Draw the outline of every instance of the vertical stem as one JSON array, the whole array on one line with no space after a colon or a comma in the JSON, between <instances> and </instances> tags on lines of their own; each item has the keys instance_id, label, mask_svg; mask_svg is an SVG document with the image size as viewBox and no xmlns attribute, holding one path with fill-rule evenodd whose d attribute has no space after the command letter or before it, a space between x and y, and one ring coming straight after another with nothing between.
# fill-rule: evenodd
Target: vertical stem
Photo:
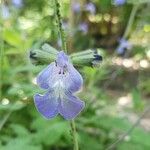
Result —
<instances>
[{"instance_id":1,"label":"vertical stem","mask_svg":"<svg viewBox=\"0 0 150 150\"><path fill-rule=\"evenodd\" d=\"M74 11L72 9L74 2L74 0L70 0L70 6L69 15L69 19L68 24L69 22L69 27L70 31L68 32L70 32L69 37L67 41L68 47L70 51L71 49L71 53L73 49L73 44L74 40L73 42L73 35L74 33L73 28L74 30L75 16Z\"/></svg>"},{"instance_id":2,"label":"vertical stem","mask_svg":"<svg viewBox=\"0 0 150 150\"><path fill-rule=\"evenodd\" d=\"M3 67L3 60L4 58L3 57L4 57L3 51L4 52L4 42L3 39L1 39L1 42L0 42L1 44L0 44L1 46L0 46L0 81L2 81L2 67ZM2 82L0 83L0 100L2 100ZM3 34L3 31L1 32ZM3 28L3 27L2 27ZM3 29L2 30L3 30Z\"/></svg>"},{"instance_id":3,"label":"vertical stem","mask_svg":"<svg viewBox=\"0 0 150 150\"><path fill-rule=\"evenodd\" d=\"M3 68L4 54L4 45L3 34L4 24L4 20L2 20L3 22L2 26L0 32L1 30L1 35L2 35L0 39L0 82L1 80L0 87L0 102L2 99L2 80L3 76L2 78L3 72ZM1 5L3 5L3 3L5 2L1 1Z\"/></svg>"},{"instance_id":4,"label":"vertical stem","mask_svg":"<svg viewBox=\"0 0 150 150\"><path fill-rule=\"evenodd\" d=\"M62 21L61 23L62 19L60 12L60 5L58 1L59 0L54 0L55 2L55 7L56 13L55 11L56 15L57 21L60 37L62 42L62 49L66 52L67 52L67 48L66 43L65 35L64 31L62 27Z\"/></svg>"},{"instance_id":5,"label":"vertical stem","mask_svg":"<svg viewBox=\"0 0 150 150\"><path fill-rule=\"evenodd\" d=\"M74 120L71 120L70 124L71 128L71 132L73 137L74 149L75 150L79 150L78 142L77 137L76 131L75 122Z\"/></svg>"},{"instance_id":6,"label":"vertical stem","mask_svg":"<svg viewBox=\"0 0 150 150\"><path fill-rule=\"evenodd\" d=\"M54 10L56 10L56 14L58 26L59 31L61 40L62 42L62 47L65 52L67 52L67 48L66 43L65 35L64 31L62 27L61 18L62 20L60 12L60 5L58 1L59 0L53 0L55 1L55 5L56 9ZM71 120L70 122L72 137L73 137L74 149L75 150L79 150L78 145L78 143L76 133L75 121L73 120Z\"/></svg>"},{"instance_id":7,"label":"vertical stem","mask_svg":"<svg viewBox=\"0 0 150 150\"><path fill-rule=\"evenodd\" d=\"M133 5L133 6L129 19L126 29L124 33L123 38L127 38L129 34L132 27L135 16L136 13L139 7L139 4L137 4Z\"/></svg>"}]
</instances>

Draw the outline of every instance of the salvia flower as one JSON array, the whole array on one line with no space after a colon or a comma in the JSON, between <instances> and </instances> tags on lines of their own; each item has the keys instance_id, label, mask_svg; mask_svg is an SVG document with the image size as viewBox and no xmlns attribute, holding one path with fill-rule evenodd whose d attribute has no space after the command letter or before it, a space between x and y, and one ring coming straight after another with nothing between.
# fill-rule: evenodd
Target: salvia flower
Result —
<instances>
[{"instance_id":1,"label":"salvia flower","mask_svg":"<svg viewBox=\"0 0 150 150\"><path fill-rule=\"evenodd\" d=\"M12 0L12 4L16 7L19 8L23 6L23 1L21 0Z\"/></svg>"},{"instance_id":2,"label":"salvia flower","mask_svg":"<svg viewBox=\"0 0 150 150\"><path fill-rule=\"evenodd\" d=\"M1 14L3 19L7 19L11 16L10 15L9 7L5 5L2 5L1 8Z\"/></svg>"},{"instance_id":3,"label":"salvia flower","mask_svg":"<svg viewBox=\"0 0 150 150\"><path fill-rule=\"evenodd\" d=\"M124 54L126 49L131 49L132 47L131 43L125 39L123 38L119 40L119 45L117 49L117 53L121 55L122 54Z\"/></svg>"},{"instance_id":4,"label":"salvia flower","mask_svg":"<svg viewBox=\"0 0 150 150\"><path fill-rule=\"evenodd\" d=\"M96 8L94 4L90 2L91 3L86 4L85 6L85 10L91 13L91 14L95 14L96 10Z\"/></svg>"},{"instance_id":5,"label":"salvia flower","mask_svg":"<svg viewBox=\"0 0 150 150\"><path fill-rule=\"evenodd\" d=\"M53 62L48 66L38 75L37 79L37 83L42 89L46 89L47 91L45 95L36 94L34 97L34 102L37 109L45 118L50 119L54 117L58 114L62 115L65 119L69 120L75 118L81 111L84 107L85 103L73 94L79 91L83 84L83 80L82 77L69 61L69 57L62 51L61 50L58 54L55 62Z\"/></svg>"},{"instance_id":6,"label":"salvia flower","mask_svg":"<svg viewBox=\"0 0 150 150\"><path fill-rule=\"evenodd\" d=\"M114 5L118 6L122 5L127 1L125 0L114 0Z\"/></svg>"},{"instance_id":7,"label":"salvia flower","mask_svg":"<svg viewBox=\"0 0 150 150\"><path fill-rule=\"evenodd\" d=\"M84 22L83 22L79 24L79 31L81 31L86 34L88 31L88 24Z\"/></svg>"},{"instance_id":8,"label":"salvia flower","mask_svg":"<svg viewBox=\"0 0 150 150\"><path fill-rule=\"evenodd\" d=\"M72 10L76 13L80 12L81 8L80 3L78 2L74 2L72 5Z\"/></svg>"}]
</instances>

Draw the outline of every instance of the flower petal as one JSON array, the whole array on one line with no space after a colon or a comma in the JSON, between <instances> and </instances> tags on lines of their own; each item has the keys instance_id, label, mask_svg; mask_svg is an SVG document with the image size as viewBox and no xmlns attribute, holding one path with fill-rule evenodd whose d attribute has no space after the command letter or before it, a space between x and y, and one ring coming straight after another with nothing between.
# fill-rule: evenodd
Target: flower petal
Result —
<instances>
[{"instance_id":1,"label":"flower petal","mask_svg":"<svg viewBox=\"0 0 150 150\"><path fill-rule=\"evenodd\" d=\"M67 55L62 51L60 51L57 56L57 57L56 61L59 67L63 68L69 61L69 59Z\"/></svg>"},{"instance_id":2,"label":"flower petal","mask_svg":"<svg viewBox=\"0 0 150 150\"><path fill-rule=\"evenodd\" d=\"M74 118L81 112L85 105L85 103L78 98L74 96L70 93L69 92L62 98L64 99L58 99L60 100L59 107L59 112L65 119L69 120Z\"/></svg>"},{"instance_id":3,"label":"flower petal","mask_svg":"<svg viewBox=\"0 0 150 150\"><path fill-rule=\"evenodd\" d=\"M55 64L53 63L50 64L50 65L45 68L45 69L41 71L37 77L37 83L40 87L44 89L48 89L49 87L49 82L48 82L50 77L52 76L53 70Z\"/></svg>"},{"instance_id":4,"label":"flower petal","mask_svg":"<svg viewBox=\"0 0 150 150\"><path fill-rule=\"evenodd\" d=\"M77 92L82 87L83 83L83 79L79 72L74 68L72 64L69 64L67 68L68 70L68 72L64 79L63 78L64 82L67 92L69 90L71 92Z\"/></svg>"},{"instance_id":5,"label":"flower petal","mask_svg":"<svg viewBox=\"0 0 150 150\"><path fill-rule=\"evenodd\" d=\"M49 119L55 117L58 113L58 100L56 99L54 93L53 95L53 91L50 91L44 95L36 94L34 97L34 102L37 109L45 118Z\"/></svg>"}]
</instances>

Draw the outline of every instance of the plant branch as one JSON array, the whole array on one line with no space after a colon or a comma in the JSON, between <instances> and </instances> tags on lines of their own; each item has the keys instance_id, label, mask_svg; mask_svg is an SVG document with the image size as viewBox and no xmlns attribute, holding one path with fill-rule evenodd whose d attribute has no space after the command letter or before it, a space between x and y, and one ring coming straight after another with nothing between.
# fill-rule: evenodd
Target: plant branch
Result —
<instances>
[{"instance_id":1,"label":"plant branch","mask_svg":"<svg viewBox=\"0 0 150 150\"><path fill-rule=\"evenodd\" d=\"M131 128L126 132L117 140L107 148L106 149L106 150L110 150L114 148L116 146L118 146L116 145L123 141L126 136L129 135L140 122L141 120L145 115L146 114L150 111L150 107L149 107L146 109L145 110L140 116L137 120L131 127Z\"/></svg>"},{"instance_id":2,"label":"plant branch","mask_svg":"<svg viewBox=\"0 0 150 150\"><path fill-rule=\"evenodd\" d=\"M7 121L10 116L12 112L13 111L9 111L4 117L2 121L0 123L0 132Z\"/></svg>"},{"instance_id":3,"label":"plant branch","mask_svg":"<svg viewBox=\"0 0 150 150\"><path fill-rule=\"evenodd\" d=\"M126 27L123 37L124 38L126 39L128 37L132 27L135 16L137 11L139 7L139 4L135 4L135 6L134 4L130 15L129 20Z\"/></svg>"}]
</instances>

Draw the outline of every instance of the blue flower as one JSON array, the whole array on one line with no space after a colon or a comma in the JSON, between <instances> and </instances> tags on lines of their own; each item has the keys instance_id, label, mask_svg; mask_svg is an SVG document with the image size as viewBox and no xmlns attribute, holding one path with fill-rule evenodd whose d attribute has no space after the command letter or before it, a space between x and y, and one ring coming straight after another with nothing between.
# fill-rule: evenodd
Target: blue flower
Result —
<instances>
[{"instance_id":1,"label":"blue flower","mask_svg":"<svg viewBox=\"0 0 150 150\"><path fill-rule=\"evenodd\" d=\"M95 14L96 10L95 5L93 3L89 3L85 5L86 12L87 11L88 11L92 14Z\"/></svg>"},{"instance_id":2,"label":"blue flower","mask_svg":"<svg viewBox=\"0 0 150 150\"><path fill-rule=\"evenodd\" d=\"M1 10L2 16L3 19L8 19L10 16L10 12L8 6L4 5L2 5L1 8L2 12Z\"/></svg>"},{"instance_id":3,"label":"blue flower","mask_svg":"<svg viewBox=\"0 0 150 150\"><path fill-rule=\"evenodd\" d=\"M73 2L72 6L72 10L76 13L80 12L81 8L80 3L76 2Z\"/></svg>"},{"instance_id":4,"label":"blue flower","mask_svg":"<svg viewBox=\"0 0 150 150\"><path fill-rule=\"evenodd\" d=\"M114 0L114 5L119 6L119 5L123 5L126 1L127 0Z\"/></svg>"},{"instance_id":5,"label":"blue flower","mask_svg":"<svg viewBox=\"0 0 150 150\"><path fill-rule=\"evenodd\" d=\"M116 49L118 54L124 54L125 50L127 49L131 49L132 46L130 42L123 38L119 40L119 45L117 49Z\"/></svg>"},{"instance_id":6,"label":"blue flower","mask_svg":"<svg viewBox=\"0 0 150 150\"><path fill-rule=\"evenodd\" d=\"M37 84L42 88L47 90L47 93L44 95L36 94L34 97L34 102L37 109L45 118L50 119L56 116L58 113L68 120L75 118L81 111L84 107L85 103L73 94L78 91L79 91L83 84L83 80L82 77L69 61L69 57L62 51L58 53L57 58L55 62L53 62L48 66L38 75L37 80Z\"/></svg>"},{"instance_id":7,"label":"blue flower","mask_svg":"<svg viewBox=\"0 0 150 150\"><path fill-rule=\"evenodd\" d=\"M88 24L84 22L82 23L80 23L79 26L79 31L83 31L81 32L86 33L88 32Z\"/></svg>"},{"instance_id":8,"label":"blue flower","mask_svg":"<svg viewBox=\"0 0 150 150\"><path fill-rule=\"evenodd\" d=\"M22 7L23 3L22 0L12 0L13 5L18 8Z\"/></svg>"}]
</instances>

